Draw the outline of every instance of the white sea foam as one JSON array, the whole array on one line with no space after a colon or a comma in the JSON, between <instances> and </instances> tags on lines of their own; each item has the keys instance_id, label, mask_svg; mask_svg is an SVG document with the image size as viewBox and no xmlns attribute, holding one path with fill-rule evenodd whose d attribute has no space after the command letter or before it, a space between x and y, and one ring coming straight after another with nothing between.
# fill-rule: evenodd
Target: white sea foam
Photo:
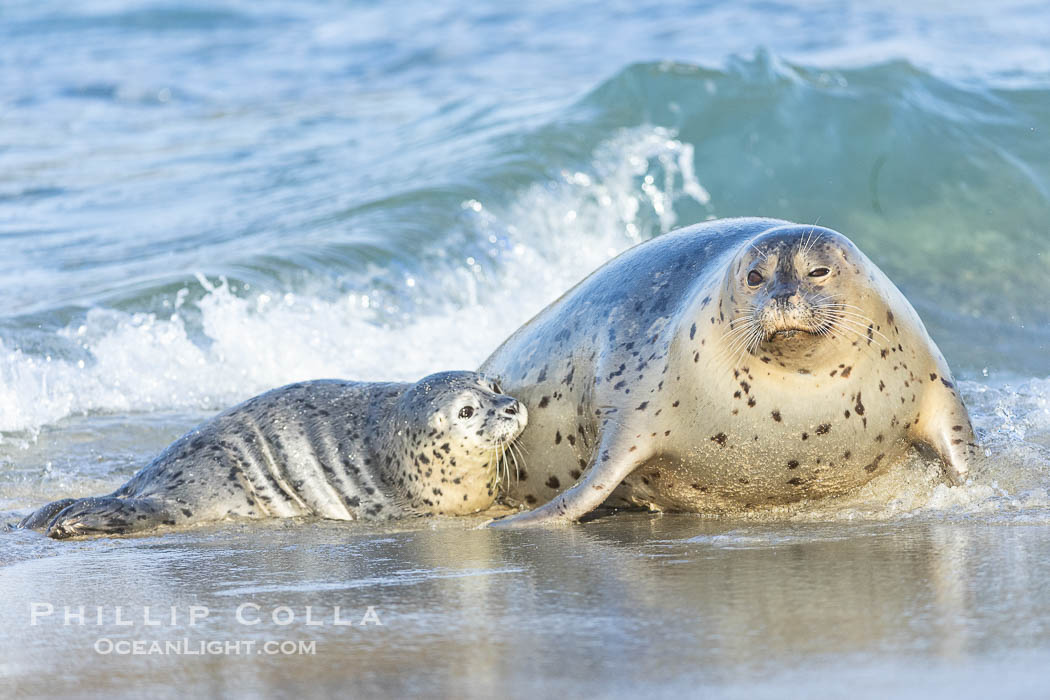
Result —
<instances>
[{"instance_id":1,"label":"white sea foam","mask_svg":"<svg viewBox=\"0 0 1050 700\"><path fill-rule=\"evenodd\" d=\"M475 368L510 332L590 271L631 244L676 225L673 202L684 195L704 204L709 198L692 171L693 149L665 129L650 127L625 131L598 149L589 167L563 172L558 180L530 187L506 208L472 200L463 203L463 223L474 239L488 242L482 252L448 263L448 258L404 281L404 295L413 297L419 312L403 322L377 322L375 294L366 287L337 300L282 290L234 290L226 281L197 277L206 292L198 302L201 329L187 328L183 291L173 302L170 316L93 308L81 322L58 333L83 348L87 361L32 355L0 339L0 431L30 433L72 415L190 409L218 409L283 383L322 377L410 380L440 369Z\"/></svg>"}]
</instances>

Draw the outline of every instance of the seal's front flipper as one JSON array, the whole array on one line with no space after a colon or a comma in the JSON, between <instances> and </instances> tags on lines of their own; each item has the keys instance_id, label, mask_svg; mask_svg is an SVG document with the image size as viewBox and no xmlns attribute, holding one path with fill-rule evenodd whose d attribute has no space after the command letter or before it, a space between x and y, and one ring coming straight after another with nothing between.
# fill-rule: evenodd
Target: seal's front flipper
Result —
<instances>
[{"instance_id":1,"label":"seal's front flipper","mask_svg":"<svg viewBox=\"0 0 1050 700\"><path fill-rule=\"evenodd\" d=\"M932 449L942 461L946 473L954 485L960 485L966 482L970 464L977 456L977 444L967 410L958 395L958 391L953 381L949 378L933 374L922 401L921 412L909 432L916 444Z\"/></svg>"},{"instance_id":2,"label":"seal's front flipper","mask_svg":"<svg viewBox=\"0 0 1050 700\"><path fill-rule=\"evenodd\" d=\"M585 475L571 488L559 494L549 502L533 510L491 522L487 527L504 528L567 524L577 520L602 504L619 484L639 466L653 456L645 444L633 444L624 437L635 432L619 426L601 439Z\"/></svg>"},{"instance_id":3,"label":"seal's front flipper","mask_svg":"<svg viewBox=\"0 0 1050 700\"><path fill-rule=\"evenodd\" d=\"M57 514L47 527L47 535L57 540L75 536L107 534L125 534L148 529L163 525L174 525L176 521L174 515L165 504L157 500L148 498L130 499L111 497L98 497L77 500Z\"/></svg>"},{"instance_id":4,"label":"seal's front flipper","mask_svg":"<svg viewBox=\"0 0 1050 700\"><path fill-rule=\"evenodd\" d=\"M25 518L18 524L20 528L39 530L45 528L56 515L78 499L68 498L49 503L36 510Z\"/></svg>"}]
</instances>

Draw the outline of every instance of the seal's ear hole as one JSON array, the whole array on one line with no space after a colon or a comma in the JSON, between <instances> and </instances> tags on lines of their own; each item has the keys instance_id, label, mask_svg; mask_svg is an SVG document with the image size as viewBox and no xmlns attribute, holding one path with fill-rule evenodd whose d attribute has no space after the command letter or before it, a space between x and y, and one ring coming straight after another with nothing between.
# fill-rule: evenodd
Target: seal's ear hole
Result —
<instances>
[{"instance_id":1,"label":"seal's ear hole","mask_svg":"<svg viewBox=\"0 0 1050 700\"><path fill-rule=\"evenodd\" d=\"M747 277L747 281L748 285L753 287L757 286L762 283L764 277L756 270L751 270Z\"/></svg>"},{"instance_id":2,"label":"seal's ear hole","mask_svg":"<svg viewBox=\"0 0 1050 700\"><path fill-rule=\"evenodd\" d=\"M818 278L827 276L830 272L830 269L826 267L817 267L810 271L809 274L810 277Z\"/></svg>"},{"instance_id":3,"label":"seal's ear hole","mask_svg":"<svg viewBox=\"0 0 1050 700\"><path fill-rule=\"evenodd\" d=\"M465 406L460 409L458 414L459 418L465 419L469 419L474 414L475 410L472 406Z\"/></svg>"}]
</instances>

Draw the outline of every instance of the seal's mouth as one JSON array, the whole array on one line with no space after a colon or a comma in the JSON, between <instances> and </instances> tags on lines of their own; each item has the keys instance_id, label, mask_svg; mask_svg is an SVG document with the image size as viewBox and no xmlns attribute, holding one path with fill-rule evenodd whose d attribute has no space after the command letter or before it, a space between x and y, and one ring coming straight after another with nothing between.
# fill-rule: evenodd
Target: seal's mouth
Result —
<instances>
[{"instance_id":1,"label":"seal's mouth","mask_svg":"<svg viewBox=\"0 0 1050 700\"><path fill-rule=\"evenodd\" d=\"M820 335L820 329L796 327L790 327L788 328L782 328L773 330L766 335L765 342L771 342L781 340L789 340L801 337L811 337Z\"/></svg>"}]
</instances>

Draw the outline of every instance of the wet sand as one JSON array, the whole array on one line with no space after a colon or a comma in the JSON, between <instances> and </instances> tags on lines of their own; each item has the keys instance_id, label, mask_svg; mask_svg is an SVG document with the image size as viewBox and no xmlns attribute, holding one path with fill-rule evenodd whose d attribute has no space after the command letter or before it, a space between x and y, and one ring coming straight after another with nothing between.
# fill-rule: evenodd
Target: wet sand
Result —
<instances>
[{"instance_id":1,"label":"wet sand","mask_svg":"<svg viewBox=\"0 0 1050 700\"><path fill-rule=\"evenodd\" d=\"M625 696L786 697L1034 697L1050 689L1050 543L1043 513L1021 517L953 518L947 515L882 522L803 523L714 520L688 515L617 513L580 526L547 530L503 531L469 529L478 519L411 521L397 527L323 522L230 523L149 537L52 542L33 532L0 533L0 676L7 691L20 697L71 696L289 697L316 693L346 697L418 694L461 697ZM136 642L147 652L151 641L185 640L193 654L120 654L119 642ZM267 641L315 642L313 654L272 655L259 648ZM255 642L238 653L200 654L202 641ZM63 620L64 608L84 605L84 625Z\"/></svg>"}]
</instances>

